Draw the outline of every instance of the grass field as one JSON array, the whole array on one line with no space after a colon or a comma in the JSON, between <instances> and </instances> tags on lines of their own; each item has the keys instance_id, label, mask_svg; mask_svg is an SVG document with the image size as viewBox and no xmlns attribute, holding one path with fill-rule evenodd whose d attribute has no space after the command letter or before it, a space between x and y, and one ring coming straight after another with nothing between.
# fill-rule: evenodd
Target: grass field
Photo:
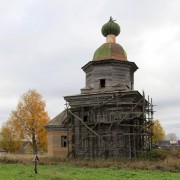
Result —
<instances>
[{"instance_id":1,"label":"grass field","mask_svg":"<svg viewBox=\"0 0 180 180\"><path fill-rule=\"evenodd\" d=\"M111 167L107 168L91 168L81 167L67 166L39 165L38 168L38 174L34 174L33 166L31 165L8 164L7 164L0 164L0 180L20 180L37 179L46 180L50 179L55 180L119 180L126 180L124 179L132 180L130 179L137 180L157 180L155 179L162 180L179 180L180 178L180 171L179 173L167 172L158 171L142 170L137 170L119 169Z\"/></svg>"}]
</instances>

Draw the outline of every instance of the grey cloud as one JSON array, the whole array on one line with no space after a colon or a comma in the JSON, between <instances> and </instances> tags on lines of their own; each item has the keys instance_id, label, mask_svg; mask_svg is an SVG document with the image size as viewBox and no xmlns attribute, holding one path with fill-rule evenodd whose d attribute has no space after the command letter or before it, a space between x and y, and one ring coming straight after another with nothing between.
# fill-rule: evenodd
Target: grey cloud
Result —
<instances>
[{"instance_id":1,"label":"grey cloud","mask_svg":"<svg viewBox=\"0 0 180 180\"><path fill-rule=\"evenodd\" d=\"M6 0L0 3L0 80L1 84L0 89L1 92L0 97L1 102L0 107L0 123L7 120L11 111L15 108L20 96L29 89L37 89L42 95L47 104L47 109L50 116L52 118L64 109L64 103L63 96L69 95L78 94L85 85L85 74L80 68L92 59L94 51L103 43L105 42L105 38L101 34L101 26L108 21L110 16L117 20L121 27L121 33L117 38L117 42L123 46L127 53L129 60L135 62L139 68L135 75L135 88L140 91L145 90L146 94L153 98L154 103L157 104L155 116L160 120L169 132L172 127L165 124L171 119L175 123L179 121L180 114L178 113L180 105L179 94L180 85L178 83L180 79L179 66L180 53L179 52L179 45L180 15L179 10L180 2L177 0L171 2L167 0L160 0L156 2L142 0L112 1L106 0L94 1L84 1L80 0L74 1L43 0L37 1L18 1L14 2ZM162 31L164 33L162 37L170 37L166 40L157 38ZM148 45L152 42L152 46Z\"/></svg>"}]
</instances>

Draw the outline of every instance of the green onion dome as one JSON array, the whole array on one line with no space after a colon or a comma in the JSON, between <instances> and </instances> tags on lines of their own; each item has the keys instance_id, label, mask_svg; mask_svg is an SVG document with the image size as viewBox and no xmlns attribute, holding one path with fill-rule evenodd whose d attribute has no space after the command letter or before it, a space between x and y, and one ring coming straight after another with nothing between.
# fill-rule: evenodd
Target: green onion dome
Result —
<instances>
[{"instance_id":1,"label":"green onion dome","mask_svg":"<svg viewBox=\"0 0 180 180\"><path fill-rule=\"evenodd\" d=\"M112 18L111 16L109 21L110 22L108 22L102 26L101 33L102 31L103 36L107 37L105 36L112 34L116 36L118 36L120 32L120 27L117 23L113 22L116 21L112 19Z\"/></svg>"},{"instance_id":2,"label":"green onion dome","mask_svg":"<svg viewBox=\"0 0 180 180\"><path fill-rule=\"evenodd\" d=\"M108 60L118 60L127 61L127 55L125 51L122 46L117 43L116 42L116 37L120 32L120 28L118 24L114 22L114 21L111 16L109 22L104 25L103 25L102 29L102 33L106 38L106 43L102 44L95 52L93 57L93 61Z\"/></svg>"}]
</instances>

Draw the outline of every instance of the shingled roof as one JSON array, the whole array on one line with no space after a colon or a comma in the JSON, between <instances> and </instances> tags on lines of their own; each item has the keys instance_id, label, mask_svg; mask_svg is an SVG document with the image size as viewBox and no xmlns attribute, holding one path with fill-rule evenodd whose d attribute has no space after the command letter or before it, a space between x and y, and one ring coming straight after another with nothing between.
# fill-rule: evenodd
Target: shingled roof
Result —
<instances>
[{"instance_id":1,"label":"shingled roof","mask_svg":"<svg viewBox=\"0 0 180 180\"><path fill-rule=\"evenodd\" d=\"M54 128L63 127L64 125L63 126L63 121L67 119L67 111L65 110L63 111L50 121L45 127L48 128Z\"/></svg>"}]
</instances>

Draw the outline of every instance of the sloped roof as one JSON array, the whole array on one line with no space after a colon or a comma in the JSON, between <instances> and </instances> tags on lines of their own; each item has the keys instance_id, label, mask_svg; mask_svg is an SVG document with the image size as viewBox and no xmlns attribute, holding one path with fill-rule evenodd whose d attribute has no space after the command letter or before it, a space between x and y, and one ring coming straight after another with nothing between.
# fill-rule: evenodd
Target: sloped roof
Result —
<instances>
[{"instance_id":1,"label":"sloped roof","mask_svg":"<svg viewBox=\"0 0 180 180\"><path fill-rule=\"evenodd\" d=\"M0 147L0 152L6 152L6 150L5 149Z\"/></svg>"},{"instance_id":2,"label":"sloped roof","mask_svg":"<svg viewBox=\"0 0 180 180\"><path fill-rule=\"evenodd\" d=\"M56 127L63 127L63 124L62 124L64 120L68 119L67 118L67 111L65 110L63 111L50 121L50 122L44 127L49 128L53 127L51 128Z\"/></svg>"},{"instance_id":3,"label":"sloped roof","mask_svg":"<svg viewBox=\"0 0 180 180\"><path fill-rule=\"evenodd\" d=\"M125 51L122 46L116 43L105 43L99 47L95 52L93 57L93 61L105 60L109 59L120 60L125 61L123 60L127 61L127 56Z\"/></svg>"}]
</instances>

